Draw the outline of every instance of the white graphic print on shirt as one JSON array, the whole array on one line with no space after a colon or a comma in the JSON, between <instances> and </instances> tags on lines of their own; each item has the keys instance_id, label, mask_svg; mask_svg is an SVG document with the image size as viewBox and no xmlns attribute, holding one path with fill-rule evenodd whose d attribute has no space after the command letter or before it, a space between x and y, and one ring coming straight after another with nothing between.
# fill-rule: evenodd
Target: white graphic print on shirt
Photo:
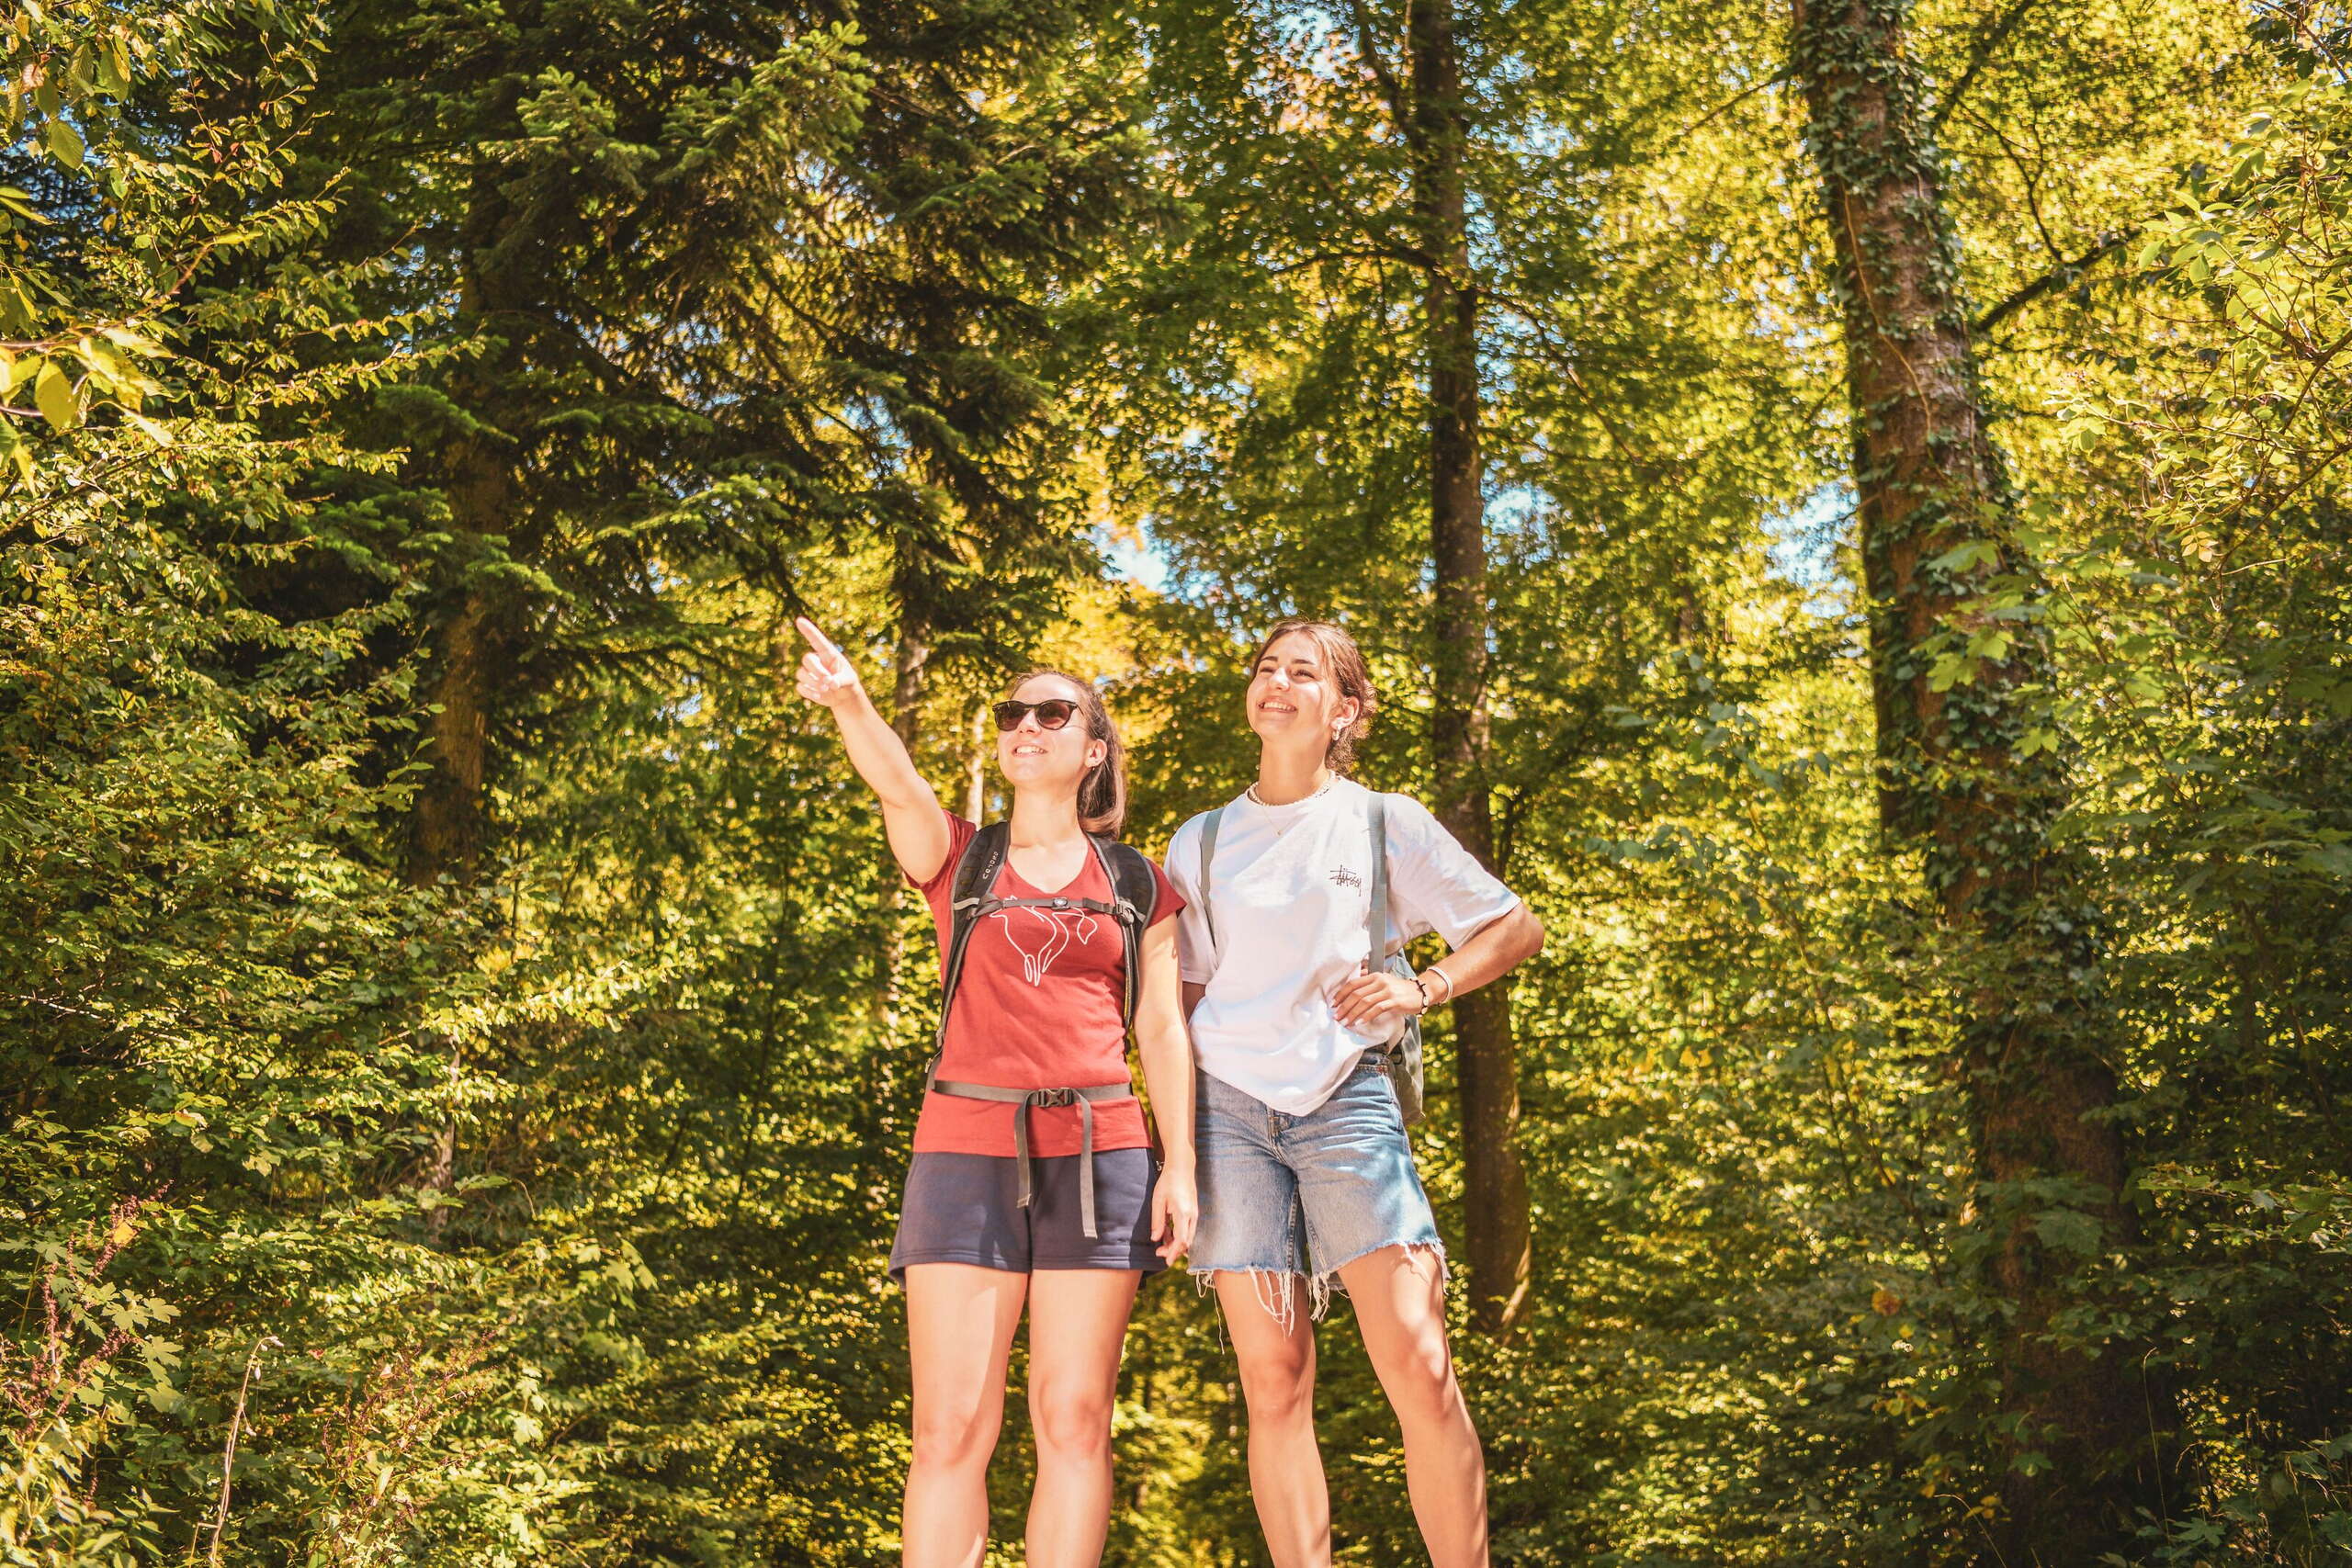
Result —
<instances>
[{"instance_id":1,"label":"white graphic print on shirt","mask_svg":"<svg viewBox=\"0 0 2352 1568\"><path fill-rule=\"evenodd\" d=\"M1055 960L1073 939L1081 945L1089 944L1098 923L1091 913L1077 910L1074 924L1063 911L1029 908L997 911L993 918L1002 922L1007 941L1021 956L1024 978L1034 986L1038 986Z\"/></svg>"}]
</instances>

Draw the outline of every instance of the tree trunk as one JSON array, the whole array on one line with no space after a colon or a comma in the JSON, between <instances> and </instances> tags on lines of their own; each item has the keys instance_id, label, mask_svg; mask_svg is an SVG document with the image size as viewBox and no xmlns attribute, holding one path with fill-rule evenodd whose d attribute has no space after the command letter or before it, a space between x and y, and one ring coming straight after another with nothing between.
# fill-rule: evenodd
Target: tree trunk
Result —
<instances>
[{"instance_id":1,"label":"tree trunk","mask_svg":"<svg viewBox=\"0 0 2352 1568\"><path fill-rule=\"evenodd\" d=\"M911 754L920 738L921 704L924 672L931 648L922 639L921 629L910 622L903 625L894 657L894 680L892 698L892 726Z\"/></svg>"},{"instance_id":2,"label":"tree trunk","mask_svg":"<svg viewBox=\"0 0 2352 1568\"><path fill-rule=\"evenodd\" d=\"M435 632L435 671L430 694L435 709L425 736L424 772L412 807L407 875L419 886L448 880L463 886L476 881L486 836L485 783L488 773L491 725L500 677L514 651L505 616L491 592L479 587L466 590ZM505 532L513 491L509 474L474 442L453 453L447 493L457 529L475 536ZM453 1115L438 1126L420 1179L426 1190L447 1193L456 1180L458 1131ZM446 1075L453 1089L463 1074L462 1044L449 1040ZM427 1232L437 1236L445 1228L451 1210L435 1207L425 1216Z\"/></svg>"},{"instance_id":3,"label":"tree trunk","mask_svg":"<svg viewBox=\"0 0 2352 1568\"><path fill-rule=\"evenodd\" d=\"M860 1144L877 1158L895 1135L894 1111L900 1085L899 1060L904 966L909 960L904 927L909 891L893 863L887 873L876 986L871 1004L875 1029L874 1043L865 1063L861 1100L865 1121ZM910 755L917 752L921 738L921 706L930 648L914 615L904 612L894 653L888 719Z\"/></svg>"},{"instance_id":4,"label":"tree trunk","mask_svg":"<svg viewBox=\"0 0 2352 1568\"><path fill-rule=\"evenodd\" d=\"M976 823L983 820L986 805L986 763L990 754L989 734L991 713L989 706L985 702L975 709L969 729L969 747L965 761L964 815Z\"/></svg>"},{"instance_id":5,"label":"tree trunk","mask_svg":"<svg viewBox=\"0 0 2352 1568\"><path fill-rule=\"evenodd\" d=\"M1414 154L1414 204L1429 259L1425 294L1430 430L1431 551L1434 569L1431 739L1439 818L1481 863L1494 869L1494 839L1484 763L1487 735L1486 692L1488 627L1480 439L1477 289L1470 264L1464 171L1465 128L1453 0L1414 0L1408 16L1409 95L1406 134ZM1524 1310L1532 1265L1527 1186L1515 1141L1520 1102L1507 979L1467 996L1453 1007L1464 1162L1466 1252L1475 1324L1489 1334L1508 1333Z\"/></svg>"},{"instance_id":6,"label":"tree trunk","mask_svg":"<svg viewBox=\"0 0 2352 1568\"><path fill-rule=\"evenodd\" d=\"M1986 1283L2007 1302L1995 1348L2004 1417L1995 1552L2007 1564L2082 1565L2124 1547L2132 1508L2154 1505L2163 1443L2132 1347L2109 1339L2084 1346L2052 1343L2068 1309L2092 1304L2099 1287L2082 1281L2135 1237L2120 1197L2129 1171L2112 1117L2118 1085L2102 1057L2111 1024L2098 976L2098 919L2080 895L2081 869L2050 837L2067 789L2046 704L2054 662L2038 620L1995 617L1980 600L1994 580L2020 572L2007 535L2013 503L1989 437L1959 283L1957 245L1940 204L1934 153L1905 35L1909 0L1796 0L1791 59L1809 107L1808 143L1819 170L1842 301L1885 828L1922 849L1927 880L1960 974L1960 1065L1970 1096L1980 1183L1973 1222L1985 1230Z\"/></svg>"},{"instance_id":7,"label":"tree trunk","mask_svg":"<svg viewBox=\"0 0 2352 1568\"><path fill-rule=\"evenodd\" d=\"M487 835L486 793L495 708L516 650L519 616L497 586L478 580L453 587L454 604L435 627L432 698L435 710L426 735L424 774L411 809L408 875L419 886L449 881L466 886L477 881ZM480 424L439 453L438 474L448 503L451 532L479 547L517 535L518 483L494 411L499 382L518 357L512 342L501 339L492 355L453 376L447 394ZM488 176L478 173L469 216L460 308L477 333L497 306L514 307L477 265L506 209ZM453 1111L438 1127L422 1179L427 1190L447 1193L457 1178L458 1130ZM447 1043L447 1078L454 1090L464 1071L462 1042ZM425 1215L428 1233L440 1235L451 1211L435 1207ZM456 557L461 572L475 567L470 551Z\"/></svg>"},{"instance_id":8,"label":"tree trunk","mask_svg":"<svg viewBox=\"0 0 2352 1568\"><path fill-rule=\"evenodd\" d=\"M437 670L432 684L433 714L425 749L426 772L420 784L413 809L409 874L413 882L428 886L446 876L469 883L477 870L484 835L483 793L488 745L488 720L496 639L491 626L491 607L482 592L468 592L436 637Z\"/></svg>"}]
</instances>

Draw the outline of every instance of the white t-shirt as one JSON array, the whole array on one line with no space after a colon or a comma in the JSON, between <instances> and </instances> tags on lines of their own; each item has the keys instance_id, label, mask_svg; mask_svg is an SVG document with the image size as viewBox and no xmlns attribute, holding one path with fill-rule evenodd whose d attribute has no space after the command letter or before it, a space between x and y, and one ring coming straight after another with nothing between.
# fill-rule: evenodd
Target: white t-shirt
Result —
<instances>
[{"instance_id":1,"label":"white t-shirt","mask_svg":"<svg viewBox=\"0 0 2352 1568\"><path fill-rule=\"evenodd\" d=\"M1305 1114L1320 1106L1350 1075L1363 1051L1387 1040L1343 1027L1335 1019L1330 995L1368 959L1371 853L1365 787L1341 777L1320 795L1272 807L1241 796L1223 809L1206 898L1202 896L1199 849L1203 817L1188 819L1171 839L1164 869L1186 901L1178 928L1181 978L1206 987L1190 1020L1197 1062L1205 1072L1286 1114ZM1393 794L1385 798L1390 927L1384 953L1433 930L1455 947L1519 902L1417 800Z\"/></svg>"}]
</instances>

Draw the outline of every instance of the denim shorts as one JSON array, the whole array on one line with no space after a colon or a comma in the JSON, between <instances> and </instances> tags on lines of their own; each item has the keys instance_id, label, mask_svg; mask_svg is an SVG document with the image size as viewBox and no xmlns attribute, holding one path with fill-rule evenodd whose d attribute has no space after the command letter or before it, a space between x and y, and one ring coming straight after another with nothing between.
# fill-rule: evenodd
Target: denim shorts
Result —
<instances>
[{"instance_id":1,"label":"denim shorts","mask_svg":"<svg viewBox=\"0 0 2352 1568\"><path fill-rule=\"evenodd\" d=\"M1201 1218L1187 1265L1195 1279L1227 1271L1256 1275L1261 1302L1288 1325L1296 1279L1306 1278L1314 1315L1320 1316L1342 1266L1392 1245L1426 1250L1442 1271L1443 1253L1430 1205L1421 1186L1396 1095L1374 1053L1367 1053L1337 1091L1320 1108L1300 1116L1284 1113L1205 1073L1198 1075L1196 1139Z\"/></svg>"}]
</instances>

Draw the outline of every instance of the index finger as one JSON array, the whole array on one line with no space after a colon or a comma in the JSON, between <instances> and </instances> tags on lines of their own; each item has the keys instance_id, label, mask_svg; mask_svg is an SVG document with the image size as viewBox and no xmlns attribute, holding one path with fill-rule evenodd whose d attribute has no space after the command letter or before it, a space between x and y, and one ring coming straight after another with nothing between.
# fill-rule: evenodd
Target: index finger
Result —
<instances>
[{"instance_id":1,"label":"index finger","mask_svg":"<svg viewBox=\"0 0 2352 1568\"><path fill-rule=\"evenodd\" d=\"M810 620L804 616L797 616L795 625L806 640L820 652L836 657L840 657L840 650L821 630Z\"/></svg>"}]
</instances>

